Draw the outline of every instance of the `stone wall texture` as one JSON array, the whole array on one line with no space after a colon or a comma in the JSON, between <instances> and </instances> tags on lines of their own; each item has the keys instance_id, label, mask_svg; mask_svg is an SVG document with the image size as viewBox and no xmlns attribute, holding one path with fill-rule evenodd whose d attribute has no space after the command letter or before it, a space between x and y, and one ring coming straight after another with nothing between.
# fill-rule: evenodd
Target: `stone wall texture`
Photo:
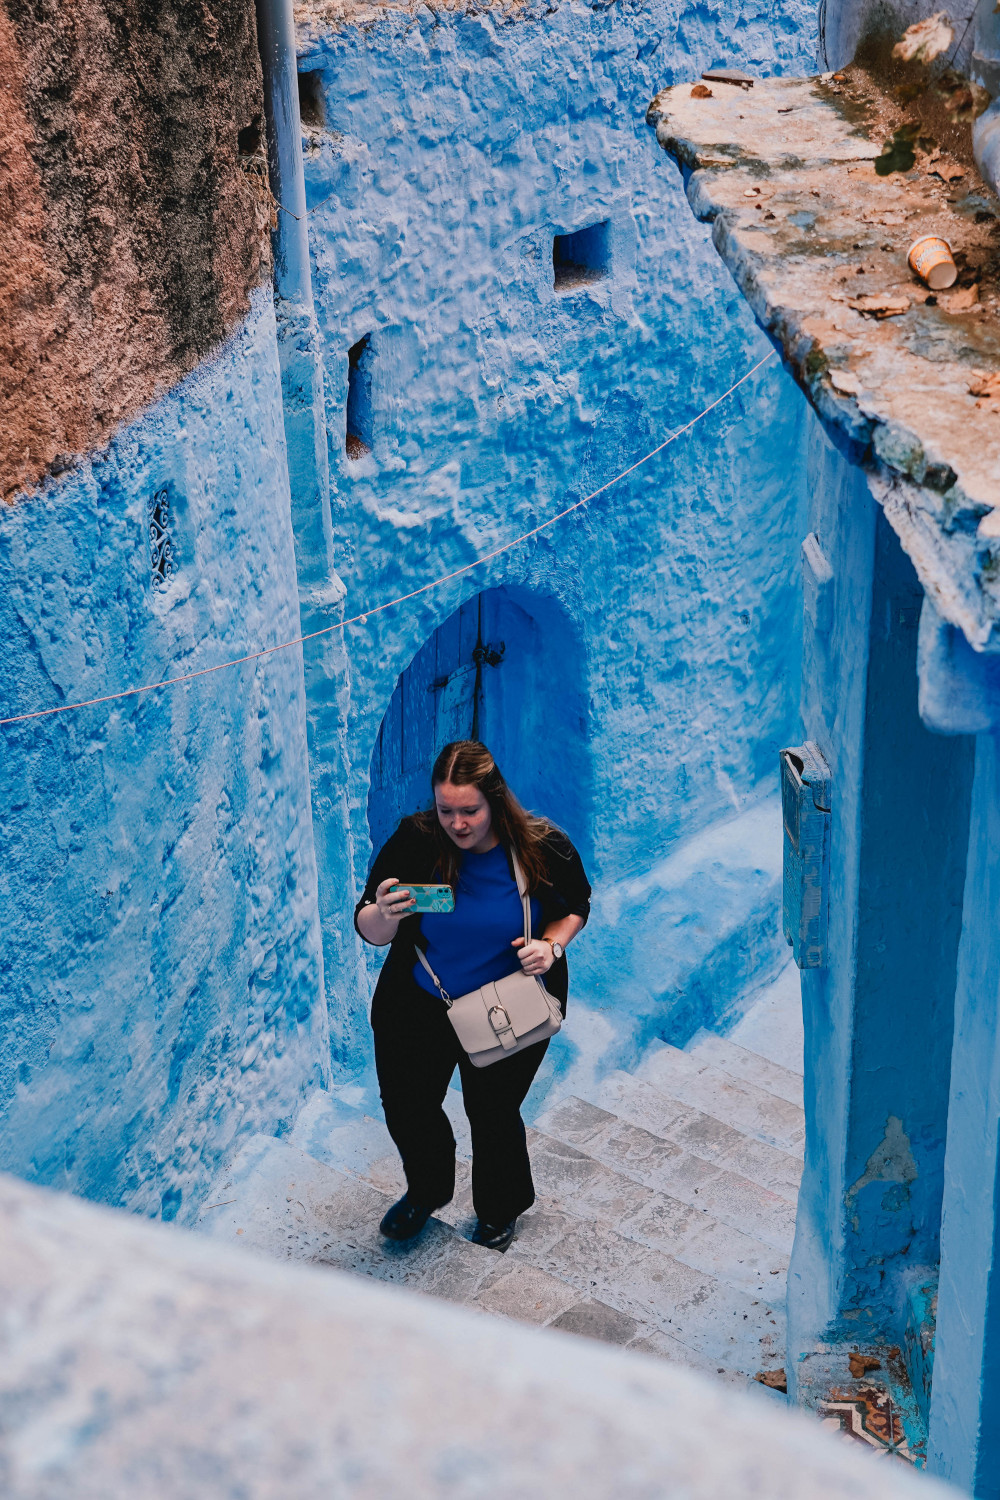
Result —
<instances>
[{"instance_id":1,"label":"stone wall texture","mask_svg":"<svg viewBox=\"0 0 1000 1500\"><path fill-rule=\"evenodd\" d=\"M248 312L250 294L269 266L268 227L272 213L261 149L262 99L253 0L222 4L212 0L85 0L68 7L52 0L5 0L0 9L0 131L5 147L0 166L0 200L4 229L0 250L0 499L9 499L97 447L206 357Z\"/></svg>"}]
</instances>

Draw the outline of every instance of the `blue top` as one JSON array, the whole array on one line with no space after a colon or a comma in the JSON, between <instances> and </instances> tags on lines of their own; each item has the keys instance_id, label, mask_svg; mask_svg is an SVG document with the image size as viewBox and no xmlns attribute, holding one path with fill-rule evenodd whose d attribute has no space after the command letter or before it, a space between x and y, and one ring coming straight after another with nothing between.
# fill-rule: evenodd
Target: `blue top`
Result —
<instances>
[{"instance_id":1,"label":"blue top","mask_svg":"<svg viewBox=\"0 0 1000 1500\"><path fill-rule=\"evenodd\" d=\"M447 914L423 914L419 926L426 943L426 957L448 994L454 998L517 971L520 965L512 940L524 932L522 905L504 848L499 844L487 853L464 852L456 886L454 912ZM436 997L438 993L420 961L414 960L413 975L419 985ZM541 919L541 903L531 898L533 933Z\"/></svg>"}]
</instances>

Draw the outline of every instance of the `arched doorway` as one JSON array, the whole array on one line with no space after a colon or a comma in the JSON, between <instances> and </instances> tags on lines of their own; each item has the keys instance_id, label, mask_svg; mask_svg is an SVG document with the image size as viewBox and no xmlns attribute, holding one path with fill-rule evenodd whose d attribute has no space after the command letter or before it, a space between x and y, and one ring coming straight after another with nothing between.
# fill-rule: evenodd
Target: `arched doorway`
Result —
<instances>
[{"instance_id":1,"label":"arched doorway","mask_svg":"<svg viewBox=\"0 0 1000 1500\"><path fill-rule=\"evenodd\" d=\"M471 597L437 629L401 675L383 720L372 756L368 810L372 848L380 848L403 815L430 805L429 773L436 754L448 741L475 737L488 744L514 790L528 807L541 811L564 826L584 853L589 849L590 775L582 655L570 619L556 600L518 589L496 588Z\"/></svg>"}]
</instances>

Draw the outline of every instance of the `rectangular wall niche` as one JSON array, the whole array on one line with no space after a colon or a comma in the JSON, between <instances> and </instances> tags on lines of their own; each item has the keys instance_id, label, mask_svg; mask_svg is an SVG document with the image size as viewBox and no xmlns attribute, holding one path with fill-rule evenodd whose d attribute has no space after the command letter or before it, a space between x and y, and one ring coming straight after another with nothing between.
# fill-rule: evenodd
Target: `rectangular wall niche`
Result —
<instances>
[{"instance_id":1,"label":"rectangular wall niche","mask_svg":"<svg viewBox=\"0 0 1000 1500\"><path fill-rule=\"evenodd\" d=\"M346 439L346 452L349 459L358 460L372 451L372 375L373 353L371 345L371 334L367 334L350 348L348 356L348 385Z\"/></svg>"},{"instance_id":2,"label":"rectangular wall niche","mask_svg":"<svg viewBox=\"0 0 1000 1500\"><path fill-rule=\"evenodd\" d=\"M323 75L320 70L302 72L298 73L298 91L301 124L312 127L323 127L325 123L325 109L322 85Z\"/></svg>"},{"instance_id":3,"label":"rectangular wall niche","mask_svg":"<svg viewBox=\"0 0 1000 1500\"><path fill-rule=\"evenodd\" d=\"M609 240L609 222L604 221L569 234L553 236L553 259L554 285L557 291L564 290L603 279L608 275L610 267Z\"/></svg>"}]
</instances>

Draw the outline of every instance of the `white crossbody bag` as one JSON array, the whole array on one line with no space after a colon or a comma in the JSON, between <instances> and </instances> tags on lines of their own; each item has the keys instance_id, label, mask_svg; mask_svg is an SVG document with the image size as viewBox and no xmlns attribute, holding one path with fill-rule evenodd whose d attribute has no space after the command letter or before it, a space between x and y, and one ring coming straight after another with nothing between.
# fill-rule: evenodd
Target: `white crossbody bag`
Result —
<instances>
[{"instance_id":1,"label":"white crossbody bag","mask_svg":"<svg viewBox=\"0 0 1000 1500\"><path fill-rule=\"evenodd\" d=\"M462 1046L474 1066L485 1067L554 1035L562 1026L560 1003L548 993L540 977L527 975L521 970L454 999L446 992L420 947L415 945L418 957L437 989L448 1010L448 1017ZM525 942L531 942L531 911L526 882L516 854L512 849L511 858L518 890L523 905Z\"/></svg>"}]
</instances>

